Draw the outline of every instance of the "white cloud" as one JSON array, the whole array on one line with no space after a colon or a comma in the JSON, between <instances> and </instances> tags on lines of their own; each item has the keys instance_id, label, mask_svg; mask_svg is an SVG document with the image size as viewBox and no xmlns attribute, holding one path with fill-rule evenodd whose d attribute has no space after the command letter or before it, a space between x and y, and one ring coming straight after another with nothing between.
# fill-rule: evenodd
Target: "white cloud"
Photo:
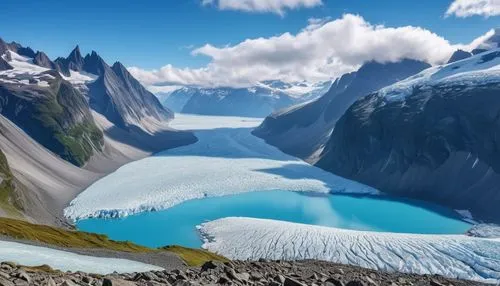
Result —
<instances>
[{"instance_id":1,"label":"white cloud","mask_svg":"<svg viewBox=\"0 0 500 286\"><path fill-rule=\"evenodd\" d=\"M432 64L437 64L447 61L453 52L458 48L470 50L472 45L452 45L445 39L429 31L418 27L408 26L395 28L369 24L359 15L346 14L341 19L331 20L312 19L304 29L296 34L287 33L269 38L248 39L235 45L222 47L217 47L207 44L192 51L192 55L208 56L211 60L207 66L195 69L184 68L182 69L167 65L158 70L145 70L135 67L130 68L131 73L146 85L170 84L210 86L248 86L264 80L277 79L289 82L306 80L313 82L331 79L356 69L366 61L393 62L406 58L426 61Z\"/></svg>"},{"instance_id":2,"label":"white cloud","mask_svg":"<svg viewBox=\"0 0 500 286\"><path fill-rule=\"evenodd\" d=\"M455 15L455 16L464 18L476 15L487 17L500 15L500 0L455 0L449 7L446 13L446 16Z\"/></svg>"},{"instance_id":3,"label":"white cloud","mask_svg":"<svg viewBox=\"0 0 500 286\"><path fill-rule=\"evenodd\" d=\"M311 8L322 5L322 0L201 0L202 5L215 5L221 10L235 10L249 12L256 12L263 13L268 12L275 13L283 16L286 10L302 8Z\"/></svg>"}]
</instances>

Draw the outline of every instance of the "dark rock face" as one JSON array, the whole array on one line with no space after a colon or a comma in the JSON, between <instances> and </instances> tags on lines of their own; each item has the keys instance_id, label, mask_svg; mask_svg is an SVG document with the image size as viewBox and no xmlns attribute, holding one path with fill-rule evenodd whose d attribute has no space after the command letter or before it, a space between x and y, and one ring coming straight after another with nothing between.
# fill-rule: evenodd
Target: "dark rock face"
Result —
<instances>
[{"instance_id":1,"label":"dark rock face","mask_svg":"<svg viewBox=\"0 0 500 286\"><path fill-rule=\"evenodd\" d=\"M0 71L9 70L13 69L13 67L7 62L2 58L0 56Z\"/></svg>"},{"instance_id":2,"label":"dark rock face","mask_svg":"<svg viewBox=\"0 0 500 286\"><path fill-rule=\"evenodd\" d=\"M13 42L9 44L7 44L9 50L10 50L22 56L24 56L30 58L34 58L35 56L35 52L29 47L24 47L19 44L20 43Z\"/></svg>"},{"instance_id":3,"label":"dark rock face","mask_svg":"<svg viewBox=\"0 0 500 286\"><path fill-rule=\"evenodd\" d=\"M187 113L207 115L239 116L252 117L264 117L279 109L292 105L294 102L293 98L281 92L275 92L266 88L254 87L256 88L230 88L196 89L187 91L189 98L182 109L182 113ZM178 93L187 92L184 89L173 95L178 97Z\"/></svg>"},{"instance_id":4,"label":"dark rock face","mask_svg":"<svg viewBox=\"0 0 500 286\"><path fill-rule=\"evenodd\" d=\"M470 86L458 83L454 85L437 85L414 88L413 92L404 101L388 101L382 96L375 93L361 99L351 106L338 122L332 135L325 148L317 165L324 169L348 178L370 185L390 194L433 201L457 209L469 209L476 218L500 222L500 193L498 189L500 182L500 110L500 83L487 83Z\"/></svg>"},{"instance_id":5,"label":"dark rock face","mask_svg":"<svg viewBox=\"0 0 500 286\"><path fill-rule=\"evenodd\" d=\"M4 83L0 84L0 113L20 127L29 135L45 147L73 164L81 166L88 160L95 150L101 150L103 142L103 137L102 133L95 124L85 97L78 92L71 84L63 80L57 72L51 71L46 73L51 76L44 79L49 83L50 87L41 87L34 85L18 85Z\"/></svg>"},{"instance_id":6,"label":"dark rock face","mask_svg":"<svg viewBox=\"0 0 500 286\"><path fill-rule=\"evenodd\" d=\"M5 54L9 51L8 46L6 42L5 43L1 37L0 39L0 57Z\"/></svg>"},{"instance_id":7,"label":"dark rock face","mask_svg":"<svg viewBox=\"0 0 500 286\"><path fill-rule=\"evenodd\" d=\"M141 122L143 118L150 117L160 120L167 120L173 118L173 113L167 109L165 109L154 95L148 91L134 78L130 74L123 65L119 63L115 63L111 69L99 56L99 67L101 74L98 79L89 85L89 92L90 104L93 109L102 114L109 120L118 126L124 128L134 125L141 127Z\"/></svg>"},{"instance_id":8,"label":"dark rock face","mask_svg":"<svg viewBox=\"0 0 500 286\"><path fill-rule=\"evenodd\" d=\"M465 59L471 57L473 54L471 52L467 52L462 50L458 50L454 52L450 58L447 63L451 63Z\"/></svg>"},{"instance_id":9,"label":"dark rock face","mask_svg":"<svg viewBox=\"0 0 500 286\"><path fill-rule=\"evenodd\" d=\"M84 59L83 61L82 70L89 73L96 75L103 75L105 71L107 65L103 59L94 51L92 51L91 54L87 54Z\"/></svg>"},{"instance_id":10,"label":"dark rock face","mask_svg":"<svg viewBox=\"0 0 500 286\"><path fill-rule=\"evenodd\" d=\"M335 81L328 92L317 100L304 105L300 105L280 111L267 117L261 125L253 131L253 134L264 139L269 143L292 155L306 159L315 160L310 158L328 139L337 119L343 114L348 107L360 97L415 74L429 67L427 63L411 60L404 60L400 62L383 64L375 62L366 63L358 71L344 75Z\"/></svg>"},{"instance_id":11,"label":"dark rock face","mask_svg":"<svg viewBox=\"0 0 500 286\"><path fill-rule=\"evenodd\" d=\"M34 60L33 58L33 63L39 66L44 67L50 69L57 70L57 65L49 59L47 55L45 53L38 51L35 55Z\"/></svg>"},{"instance_id":12,"label":"dark rock face","mask_svg":"<svg viewBox=\"0 0 500 286\"><path fill-rule=\"evenodd\" d=\"M83 60L78 44L73 51L70 54L66 60L67 60L68 69L78 71L82 70L84 63L84 58Z\"/></svg>"}]
</instances>

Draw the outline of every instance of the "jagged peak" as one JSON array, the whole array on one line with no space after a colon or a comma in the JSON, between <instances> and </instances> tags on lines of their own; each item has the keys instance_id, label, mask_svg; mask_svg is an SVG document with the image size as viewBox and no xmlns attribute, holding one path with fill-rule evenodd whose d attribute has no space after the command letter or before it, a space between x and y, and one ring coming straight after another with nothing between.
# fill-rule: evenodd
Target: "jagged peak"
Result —
<instances>
[{"instance_id":1,"label":"jagged peak","mask_svg":"<svg viewBox=\"0 0 500 286\"><path fill-rule=\"evenodd\" d=\"M113 64L112 69L115 73L120 74L124 76L130 76L130 75L128 71L124 65L121 62L117 61Z\"/></svg>"},{"instance_id":2,"label":"jagged peak","mask_svg":"<svg viewBox=\"0 0 500 286\"><path fill-rule=\"evenodd\" d=\"M102 58L96 51L92 50L90 54L87 54L83 60L83 70L92 74L101 75L104 73L107 68L109 68L107 64Z\"/></svg>"},{"instance_id":3,"label":"jagged peak","mask_svg":"<svg viewBox=\"0 0 500 286\"><path fill-rule=\"evenodd\" d=\"M67 58L67 60L76 60L83 59L81 54L79 45L76 45L76 46L71 52Z\"/></svg>"}]
</instances>

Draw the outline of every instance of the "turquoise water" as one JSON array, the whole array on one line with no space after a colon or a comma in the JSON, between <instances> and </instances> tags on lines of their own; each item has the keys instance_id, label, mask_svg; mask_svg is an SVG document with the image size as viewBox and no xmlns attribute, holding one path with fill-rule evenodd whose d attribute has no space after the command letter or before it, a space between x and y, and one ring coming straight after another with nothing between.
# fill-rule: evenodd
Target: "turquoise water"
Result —
<instances>
[{"instance_id":1,"label":"turquoise water","mask_svg":"<svg viewBox=\"0 0 500 286\"><path fill-rule=\"evenodd\" d=\"M431 204L418 201L376 196L354 196L330 194L326 195L315 195L283 191L273 191L271 192L255 192L229 196L192 200L163 211L139 214L119 219L90 219L77 222L77 226L80 230L105 234L116 240L128 240L145 246L156 247L175 244L191 247L201 247L201 241L195 227L201 223L225 217L236 216L282 220L286 221L309 224L335 227L347 229L407 233L446 234L454 234L463 233L470 228L470 224L465 222L452 210Z\"/></svg>"}]
</instances>

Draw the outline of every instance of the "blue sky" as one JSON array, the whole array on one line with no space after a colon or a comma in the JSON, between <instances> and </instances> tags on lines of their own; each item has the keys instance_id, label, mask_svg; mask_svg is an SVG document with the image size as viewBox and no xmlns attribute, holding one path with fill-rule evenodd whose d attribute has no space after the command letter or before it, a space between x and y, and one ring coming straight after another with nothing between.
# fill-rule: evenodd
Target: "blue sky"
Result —
<instances>
[{"instance_id":1,"label":"blue sky","mask_svg":"<svg viewBox=\"0 0 500 286\"><path fill-rule=\"evenodd\" d=\"M323 3L312 8L301 7L296 9L286 10L284 16L271 12L258 12L226 10L217 9L217 3L202 5L202 0L144 0L140 1L92 0L81 1L35 0L2 0L0 15L2 22L0 29L0 36L8 41L14 40L37 49L45 51L51 58L67 55L75 45L79 44L84 53L93 49L97 51L110 63L119 60L127 66L139 67L145 70L158 69L168 64L178 68L202 68L213 61L213 57L202 53L197 56L192 56L191 51L206 44L216 47L233 46L247 39L266 38L288 32L294 35L303 30L311 18L336 20L346 13L361 16L367 23L389 27L413 26L421 27L447 39L452 43L467 43L491 29L500 25L500 18L495 16L487 17L483 15L467 17L443 17L453 0L404 1L384 0L371 1L363 0L317 0Z\"/></svg>"}]
</instances>

